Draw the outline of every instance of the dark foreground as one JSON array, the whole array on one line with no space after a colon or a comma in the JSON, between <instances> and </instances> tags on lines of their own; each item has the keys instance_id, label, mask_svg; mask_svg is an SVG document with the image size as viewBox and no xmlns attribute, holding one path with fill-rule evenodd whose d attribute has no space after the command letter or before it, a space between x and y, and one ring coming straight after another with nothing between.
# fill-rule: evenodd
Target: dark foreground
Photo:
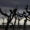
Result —
<instances>
[{"instance_id":1,"label":"dark foreground","mask_svg":"<svg viewBox=\"0 0 30 30\"><path fill-rule=\"evenodd\" d=\"M14 25L14 30L23 30L23 26L21 25L20 24L18 28L17 24L15 27ZM27 25L26 28L26 30L30 30L30 25ZM2 26L1 25L0 30L5 30L5 25L4 27ZM13 26L11 27L9 26L8 30L13 30Z\"/></svg>"}]
</instances>

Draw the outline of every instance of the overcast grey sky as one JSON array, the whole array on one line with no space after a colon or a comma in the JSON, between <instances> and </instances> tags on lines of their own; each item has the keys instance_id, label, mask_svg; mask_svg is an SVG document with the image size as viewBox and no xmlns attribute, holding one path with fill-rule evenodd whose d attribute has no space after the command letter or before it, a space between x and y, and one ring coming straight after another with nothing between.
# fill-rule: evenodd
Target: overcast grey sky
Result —
<instances>
[{"instance_id":1,"label":"overcast grey sky","mask_svg":"<svg viewBox=\"0 0 30 30\"><path fill-rule=\"evenodd\" d=\"M10 7L15 8L16 8L16 5L19 6L17 8L25 8L28 2L28 6L30 7L30 0L0 0L0 7L8 7L12 8ZM6 9L4 10L2 11L4 12L8 12L9 14L8 10ZM3 9L4 8L2 8L2 9ZM22 11L22 10L21 9L21 11ZM6 11L6 10L7 10L7 11Z\"/></svg>"},{"instance_id":2,"label":"overcast grey sky","mask_svg":"<svg viewBox=\"0 0 30 30\"><path fill-rule=\"evenodd\" d=\"M20 6L20 8L24 8L27 4L27 2L29 7L30 5L30 0L0 0L0 7L14 7L15 8L17 4L19 9Z\"/></svg>"}]
</instances>

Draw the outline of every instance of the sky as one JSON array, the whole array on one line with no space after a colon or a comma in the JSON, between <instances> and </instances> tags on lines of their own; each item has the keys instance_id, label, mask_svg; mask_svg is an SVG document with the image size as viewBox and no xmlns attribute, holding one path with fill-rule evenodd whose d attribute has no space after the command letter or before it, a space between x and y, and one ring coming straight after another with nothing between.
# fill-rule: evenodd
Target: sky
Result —
<instances>
[{"instance_id":1,"label":"sky","mask_svg":"<svg viewBox=\"0 0 30 30\"><path fill-rule=\"evenodd\" d=\"M23 18L19 21L19 25L24 25L24 20L27 18ZM11 22L10 24L9 22L9 25L13 25L11 24L12 22L14 26L15 19L14 17ZM2 25L3 21L2 17L1 19L0 17L0 25ZM26 25L30 25L30 21L27 20ZM4 23L7 23L7 18L4 18ZM17 17L16 24L15 25L18 25L18 19Z\"/></svg>"},{"instance_id":2,"label":"sky","mask_svg":"<svg viewBox=\"0 0 30 30\"><path fill-rule=\"evenodd\" d=\"M30 0L0 0L0 7L11 7L15 8L17 4L18 8L25 8L25 7L28 3L29 8L30 6Z\"/></svg>"},{"instance_id":3,"label":"sky","mask_svg":"<svg viewBox=\"0 0 30 30\"><path fill-rule=\"evenodd\" d=\"M9 11L10 8L1 8L2 12L6 14L9 16L10 15L10 11ZM20 15L20 14L23 14L23 11L24 11L26 12L24 9L17 9L17 13ZM0 18L5 16L0 13ZM13 9L11 8L13 10ZM23 11L22 10L23 10ZM18 12L19 12L19 13Z\"/></svg>"},{"instance_id":4,"label":"sky","mask_svg":"<svg viewBox=\"0 0 30 30\"><path fill-rule=\"evenodd\" d=\"M30 8L30 0L0 0L0 6L3 12L8 14L9 15L10 14L9 9L13 8L11 9L16 8L20 8L18 11L21 13L23 12L21 8L27 8L26 7L27 3L29 8ZM0 12L0 18L3 17L4 19L5 15L4 17ZM18 7L16 7L16 6L17 6ZM7 8L7 9L6 10L6 8ZM20 10L21 11L19 11L19 10Z\"/></svg>"}]
</instances>

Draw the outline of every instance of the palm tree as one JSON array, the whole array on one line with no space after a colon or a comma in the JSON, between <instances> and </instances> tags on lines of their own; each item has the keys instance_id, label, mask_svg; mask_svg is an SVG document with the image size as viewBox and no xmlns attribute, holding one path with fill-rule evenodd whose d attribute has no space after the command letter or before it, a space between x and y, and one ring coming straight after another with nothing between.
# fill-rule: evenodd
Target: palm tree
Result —
<instances>
[{"instance_id":1,"label":"palm tree","mask_svg":"<svg viewBox=\"0 0 30 30\"><path fill-rule=\"evenodd\" d=\"M7 23L6 29L4 30L9 30L7 29L9 25L9 24L13 18L16 14L17 9L14 9L13 11L13 15L11 19L12 10L10 16L10 20L8 17L9 21Z\"/></svg>"},{"instance_id":2,"label":"palm tree","mask_svg":"<svg viewBox=\"0 0 30 30\"><path fill-rule=\"evenodd\" d=\"M27 17L29 16L25 16L25 15L24 16L26 19L24 21L24 27L23 26L24 29L22 30L26 30L25 27L26 28ZM28 7L28 5L26 6L27 8L25 8L27 13ZM25 13L25 11L24 14L27 14Z\"/></svg>"}]
</instances>

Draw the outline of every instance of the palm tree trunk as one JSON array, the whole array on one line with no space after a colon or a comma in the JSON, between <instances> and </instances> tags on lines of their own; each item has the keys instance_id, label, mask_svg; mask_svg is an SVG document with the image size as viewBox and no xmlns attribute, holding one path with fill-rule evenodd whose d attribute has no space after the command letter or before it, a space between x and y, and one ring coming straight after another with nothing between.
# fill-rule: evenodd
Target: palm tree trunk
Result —
<instances>
[{"instance_id":1,"label":"palm tree trunk","mask_svg":"<svg viewBox=\"0 0 30 30\"><path fill-rule=\"evenodd\" d=\"M10 20L8 16L8 21L6 26L5 29L6 30L8 30L9 23L10 23L12 19L11 18L11 14L10 16Z\"/></svg>"},{"instance_id":2,"label":"palm tree trunk","mask_svg":"<svg viewBox=\"0 0 30 30\"><path fill-rule=\"evenodd\" d=\"M23 30L26 30L26 27L27 17L26 18L24 21L24 25Z\"/></svg>"}]
</instances>

